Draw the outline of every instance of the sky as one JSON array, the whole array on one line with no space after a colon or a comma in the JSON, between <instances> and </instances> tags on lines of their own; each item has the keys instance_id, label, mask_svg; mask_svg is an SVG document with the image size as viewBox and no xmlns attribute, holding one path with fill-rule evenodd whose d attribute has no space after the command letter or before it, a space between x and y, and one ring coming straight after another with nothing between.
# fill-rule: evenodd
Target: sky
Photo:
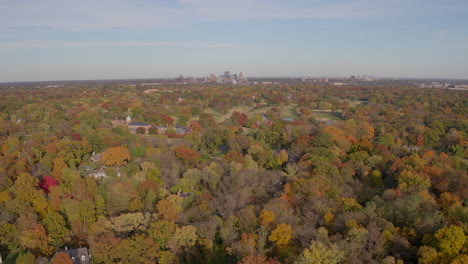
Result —
<instances>
[{"instance_id":1,"label":"sky","mask_svg":"<svg viewBox=\"0 0 468 264\"><path fill-rule=\"evenodd\" d=\"M37 0L0 0L0 82L70 80L158 78L176 77L180 75L199 77L213 73L218 75L227 70L247 76L284 77L308 77L366 75L383 77L468 79L468 0L245 0Z\"/></svg>"}]
</instances>

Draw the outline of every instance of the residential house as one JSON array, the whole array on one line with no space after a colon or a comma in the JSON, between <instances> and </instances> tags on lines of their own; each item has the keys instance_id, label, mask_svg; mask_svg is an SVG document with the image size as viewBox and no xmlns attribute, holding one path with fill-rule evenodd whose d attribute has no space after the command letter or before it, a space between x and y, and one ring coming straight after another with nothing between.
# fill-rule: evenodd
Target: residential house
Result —
<instances>
[{"instance_id":1,"label":"residential house","mask_svg":"<svg viewBox=\"0 0 468 264\"><path fill-rule=\"evenodd\" d=\"M96 154L94 151L90 158L90 160L94 162L98 162L101 161L102 157L102 153L100 153Z\"/></svg>"},{"instance_id":2,"label":"residential house","mask_svg":"<svg viewBox=\"0 0 468 264\"><path fill-rule=\"evenodd\" d=\"M87 247L83 247L74 249L67 249L66 246L64 250L59 250L56 254L60 252L63 252L68 254L72 260L73 262L73 264L87 264L91 263L90 261L91 257L91 253L89 249Z\"/></svg>"},{"instance_id":3,"label":"residential house","mask_svg":"<svg viewBox=\"0 0 468 264\"><path fill-rule=\"evenodd\" d=\"M107 177L107 175L104 170L95 170L88 174L91 176L97 179L103 178Z\"/></svg>"}]
</instances>

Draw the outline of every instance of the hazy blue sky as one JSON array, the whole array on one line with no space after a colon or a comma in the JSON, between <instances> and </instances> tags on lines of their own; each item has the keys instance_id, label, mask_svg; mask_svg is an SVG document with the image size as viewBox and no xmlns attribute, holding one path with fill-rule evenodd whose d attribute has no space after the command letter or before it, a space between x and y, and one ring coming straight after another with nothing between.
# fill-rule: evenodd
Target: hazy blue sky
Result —
<instances>
[{"instance_id":1,"label":"hazy blue sky","mask_svg":"<svg viewBox=\"0 0 468 264\"><path fill-rule=\"evenodd\" d=\"M384 77L417 77L468 78L468 0L282 0L55 0L0 0L0 82L17 81L123 78L150 78L183 76L205 76L211 73L220 74L225 70L243 72L247 76L344 76L365 74Z\"/></svg>"}]
</instances>

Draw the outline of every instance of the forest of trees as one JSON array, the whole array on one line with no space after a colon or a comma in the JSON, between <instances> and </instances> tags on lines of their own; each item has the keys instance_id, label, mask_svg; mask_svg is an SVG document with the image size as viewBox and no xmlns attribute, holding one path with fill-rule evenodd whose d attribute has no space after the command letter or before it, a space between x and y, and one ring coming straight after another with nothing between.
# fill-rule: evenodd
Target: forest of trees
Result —
<instances>
[{"instance_id":1,"label":"forest of trees","mask_svg":"<svg viewBox=\"0 0 468 264\"><path fill-rule=\"evenodd\" d=\"M238 263L242 264L307 263L382 263L386 264L419 263L468 263L468 95L466 91L396 87L352 86L334 86L294 85L258 85L244 86L200 85L186 86L168 85L151 94L144 93L145 87L110 86L0 90L0 250L4 263L71 263L68 255L55 253L64 248L89 247L93 263ZM113 125L112 120L123 120L127 117L153 125L146 135L144 128L133 135L124 125ZM180 125L191 129L183 135L175 132ZM167 134L157 133L156 126L167 126ZM91 175L100 169L108 176L98 178Z\"/></svg>"}]
</instances>

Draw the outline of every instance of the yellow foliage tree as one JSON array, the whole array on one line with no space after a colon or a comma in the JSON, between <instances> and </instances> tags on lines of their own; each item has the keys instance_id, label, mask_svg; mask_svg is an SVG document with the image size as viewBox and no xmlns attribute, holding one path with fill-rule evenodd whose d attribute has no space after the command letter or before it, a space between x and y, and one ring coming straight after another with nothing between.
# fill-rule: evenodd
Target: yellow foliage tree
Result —
<instances>
[{"instance_id":1,"label":"yellow foliage tree","mask_svg":"<svg viewBox=\"0 0 468 264\"><path fill-rule=\"evenodd\" d=\"M292 236L293 231L291 226L287 224L283 223L281 223L274 229L269 237L269 240L277 244L278 245L284 245L288 244Z\"/></svg>"},{"instance_id":2,"label":"yellow foliage tree","mask_svg":"<svg viewBox=\"0 0 468 264\"><path fill-rule=\"evenodd\" d=\"M418 251L418 257L419 255L418 262L418 263L423 264L434 264L439 263L439 259L437 250L431 247L427 246L421 246Z\"/></svg>"},{"instance_id":3,"label":"yellow foliage tree","mask_svg":"<svg viewBox=\"0 0 468 264\"><path fill-rule=\"evenodd\" d=\"M464 233L463 228L459 226L452 225L450 226L441 228L435 233L434 237L437 239L438 243L437 245L439 250L440 256L446 259L451 259L457 256L464 246L466 241L466 236Z\"/></svg>"},{"instance_id":4,"label":"yellow foliage tree","mask_svg":"<svg viewBox=\"0 0 468 264\"><path fill-rule=\"evenodd\" d=\"M323 218L324 218L324 220L327 225L331 224L334 218L333 212L332 214L330 210L328 210L325 214Z\"/></svg>"},{"instance_id":5,"label":"yellow foliage tree","mask_svg":"<svg viewBox=\"0 0 468 264\"><path fill-rule=\"evenodd\" d=\"M288 156L287 152L283 149L284 150L281 150L278 156L277 160L277 164L281 166L283 164L288 161Z\"/></svg>"},{"instance_id":6,"label":"yellow foliage tree","mask_svg":"<svg viewBox=\"0 0 468 264\"><path fill-rule=\"evenodd\" d=\"M268 225L275 221L276 218L274 212L271 211L266 209L263 209L260 214L260 223L263 225Z\"/></svg>"},{"instance_id":7,"label":"yellow foliage tree","mask_svg":"<svg viewBox=\"0 0 468 264\"><path fill-rule=\"evenodd\" d=\"M63 183L62 171L64 168L68 168L67 164L64 162L62 158L55 158L53 163L52 177L59 183Z\"/></svg>"},{"instance_id":8,"label":"yellow foliage tree","mask_svg":"<svg viewBox=\"0 0 468 264\"><path fill-rule=\"evenodd\" d=\"M342 263L345 259L345 252L340 250L335 244L326 245L319 241L312 241L312 242L309 248L305 249L303 253L299 257L295 264L335 264Z\"/></svg>"},{"instance_id":9,"label":"yellow foliage tree","mask_svg":"<svg viewBox=\"0 0 468 264\"><path fill-rule=\"evenodd\" d=\"M356 211L362 209L362 205L359 204L356 199L352 198L341 198L342 206L343 211Z\"/></svg>"}]
</instances>

